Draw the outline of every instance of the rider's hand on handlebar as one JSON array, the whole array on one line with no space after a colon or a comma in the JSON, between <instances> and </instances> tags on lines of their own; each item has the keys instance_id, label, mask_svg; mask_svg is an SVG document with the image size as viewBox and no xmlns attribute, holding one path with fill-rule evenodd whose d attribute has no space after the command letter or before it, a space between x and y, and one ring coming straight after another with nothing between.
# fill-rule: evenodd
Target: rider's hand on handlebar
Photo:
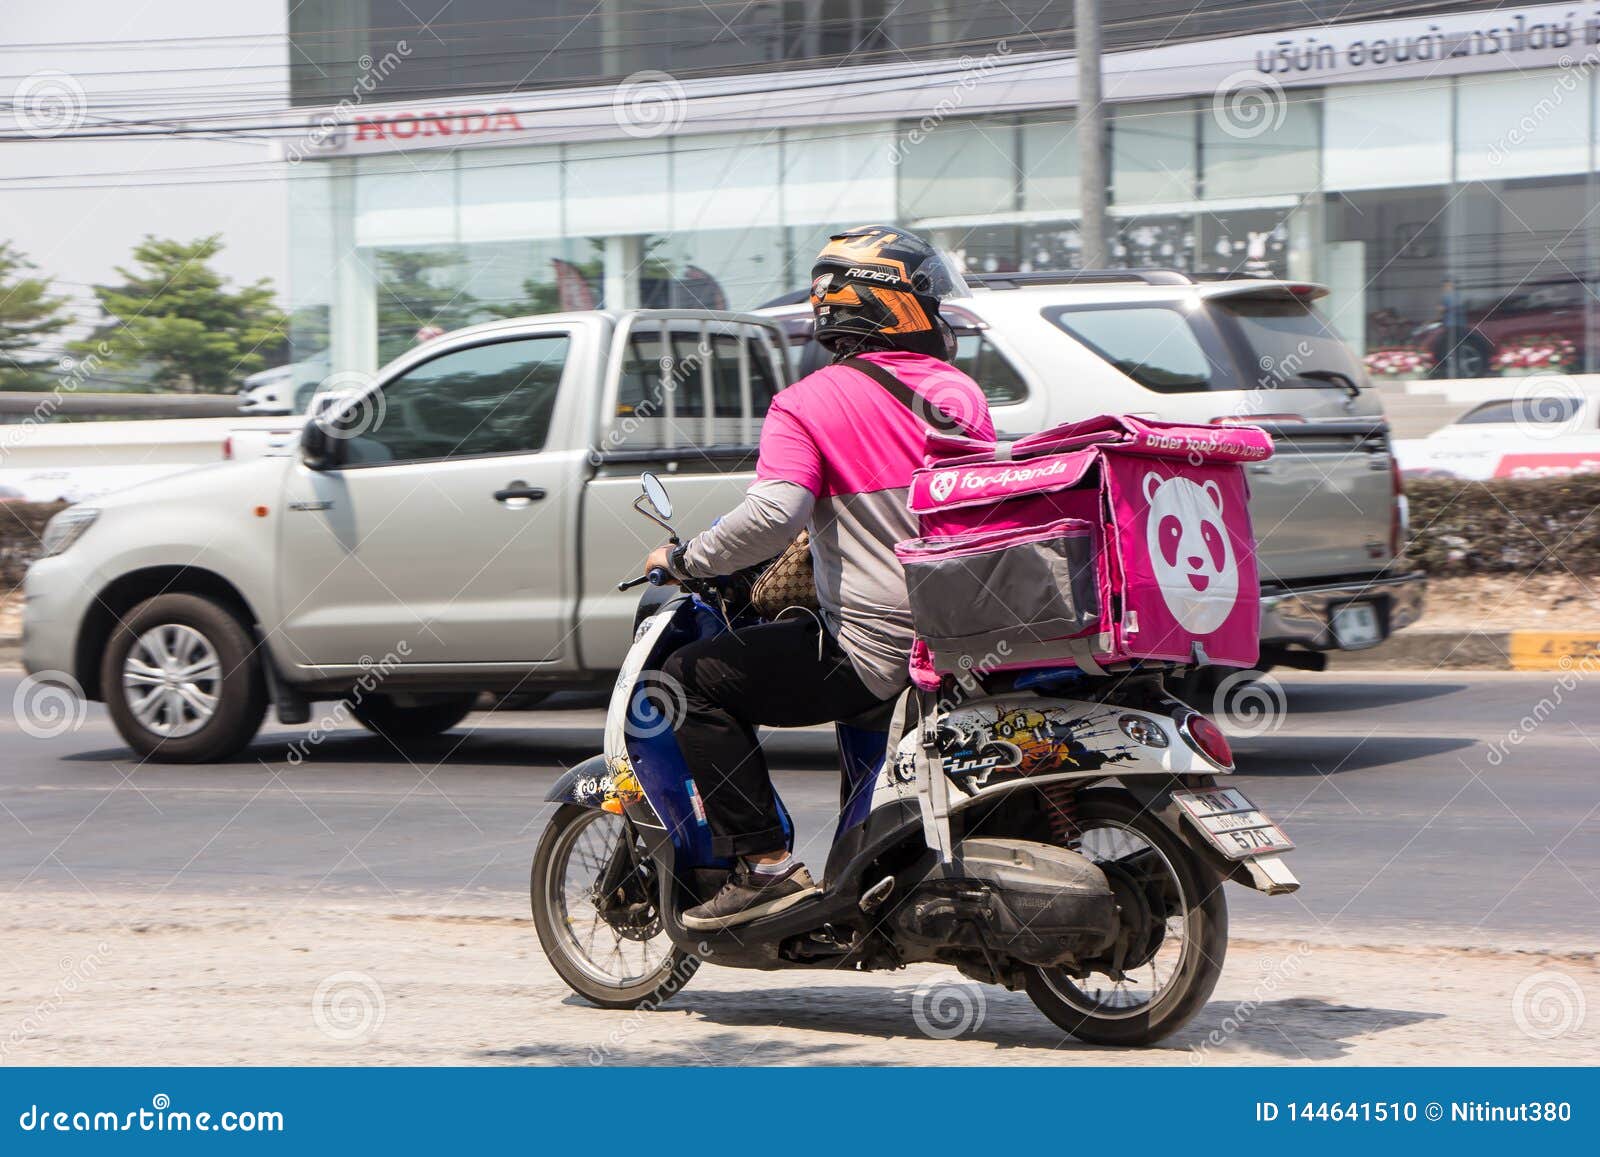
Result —
<instances>
[{"instance_id":1,"label":"rider's hand on handlebar","mask_svg":"<svg viewBox=\"0 0 1600 1157\"><path fill-rule=\"evenodd\" d=\"M675 586L678 580L672 576L669 565L671 546L661 546L652 551L645 562L644 573L648 575L653 568L658 568L668 576L667 582Z\"/></svg>"}]
</instances>

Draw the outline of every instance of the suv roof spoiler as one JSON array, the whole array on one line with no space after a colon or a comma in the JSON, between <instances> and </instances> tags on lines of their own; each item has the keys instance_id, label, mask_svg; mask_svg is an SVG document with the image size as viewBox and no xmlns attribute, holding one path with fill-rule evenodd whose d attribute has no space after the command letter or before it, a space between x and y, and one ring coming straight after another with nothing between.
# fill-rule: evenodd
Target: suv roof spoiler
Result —
<instances>
[{"instance_id":1,"label":"suv roof spoiler","mask_svg":"<svg viewBox=\"0 0 1600 1157\"><path fill-rule=\"evenodd\" d=\"M971 284L998 290L1064 284L1132 282L1160 286L1179 286L1216 281L1259 281L1276 279L1252 273L1240 272L1190 274L1174 268L1108 268L1044 272L966 273L964 278Z\"/></svg>"}]
</instances>

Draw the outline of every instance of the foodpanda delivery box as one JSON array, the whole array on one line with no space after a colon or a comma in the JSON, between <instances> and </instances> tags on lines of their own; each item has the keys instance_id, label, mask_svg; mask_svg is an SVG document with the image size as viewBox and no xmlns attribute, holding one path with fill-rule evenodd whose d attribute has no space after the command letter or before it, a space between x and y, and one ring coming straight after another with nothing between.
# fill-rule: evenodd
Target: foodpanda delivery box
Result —
<instances>
[{"instance_id":1,"label":"foodpanda delivery box","mask_svg":"<svg viewBox=\"0 0 1600 1157\"><path fill-rule=\"evenodd\" d=\"M1191 426L1123 416L1104 416L1055 428L1005 446L935 435L930 441L929 465L914 475L909 501L923 535L895 548L906 572L918 639L911 670L917 684L931 689L945 673L1072 664L1094 673L1138 658L1250 667L1258 658L1259 588L1243 465L1272 455L1267 433L1250 426Z\"/></svg>"}]
</instances>

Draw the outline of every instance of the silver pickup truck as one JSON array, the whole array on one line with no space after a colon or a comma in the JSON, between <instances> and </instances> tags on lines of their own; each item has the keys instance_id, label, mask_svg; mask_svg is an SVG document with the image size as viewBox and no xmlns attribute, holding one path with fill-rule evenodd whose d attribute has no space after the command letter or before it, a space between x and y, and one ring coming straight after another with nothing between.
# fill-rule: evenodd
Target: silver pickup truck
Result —
<instances>
[{"instance_id":1,"label":"silver pickup truck","mask_svg":"<svg viewBox=\"0 0 1600 1157\"><path fill-rule=\"evenodd\" d=\"M364 394L345 394L335 420L307 424L291 450L184 472L67 509L53 521L26 582L23 652L28 671L105 702L120 733L138 752L158 760L199 762L225 758L251 741L270 702L284 722L307 722L314 700L345 700L357 720L400 744L456 725L482 690L523 693L604 684L613 677L632 639L639 596L616 591L653 546L631 508L642 469L670 477L683 531L697 532L734 504L751 480L760 425L772 396L789 382L783 335L773 320L723 312L669 310L577 313L517 319L458 331L413 349L380 372Z\"/></svg>"},{"instance_id":2,"label":"silver pickup truck","mask_svg":"<svg viewBox=\"0 0 1600 1157\"><path fill-rule=\"evenodd\" d=\"M482 690L526 694L609 682L635 631L637 597L615 590L654 545L630 510L644 469L670 479L680 531L695 533L733 505L751 480L760 425L771 398L807 360L805 309L779 308L761 316L687 310L576 313L511 320L452 333L412 350L338 402L337 419L312 423L279 451L161 479L59 514L26 581L23 660L29 671L105 702L122 736L141 754L170 762L219 760L249 744L270 704L284 723L306 723L314 701L342 700L356 719L399 745L457 725ZM958 330L960 364L985 386L999 430L1017 433L1103 412L1135 412L1191 421L1255 421L1273 430L1280 452L1251 475L1255 523L1262 540L1264 662L1313 666L1327 648L1370 646L1420 614L1421 578L1396 568L1405 515L1381 410L1358 365L1309 309L1317 288L1284 282L1195 283L1179 275L1139 274L1032 285L1019 278L994 281L945 309Z\"/></svg>"}]
</instances>

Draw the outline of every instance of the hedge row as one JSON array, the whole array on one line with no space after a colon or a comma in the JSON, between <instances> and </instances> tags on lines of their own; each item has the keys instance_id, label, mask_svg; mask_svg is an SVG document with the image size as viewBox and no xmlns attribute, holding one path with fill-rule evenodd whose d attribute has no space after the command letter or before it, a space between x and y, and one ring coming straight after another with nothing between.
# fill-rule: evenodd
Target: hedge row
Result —
<instances>
[{"instance_id":1,"label":"hedge row","mask_svg":"<svg viewBox=\"0 0 1600 1157\"><path fill-rule=\"evenodd\" d=\"M1411 558L1424 570L1440 576L1571 571L1579 575L1600 574L1600 474L1536 480L1473 482L1440 479L1410 480L1407 484L1412 531ZM42 527L63 504L14 502L0 504L0 580L9 589L19 583L29 562L36 556Z\"/></svg>"},{"instance_id":2,"label":"hedge row","mask_svg":"<svg viewBox=\"0 0 1600 1157\"><path fill-rule=\"evenodd\" d=\"M1473 482L1444 479L1407 480L1412 536L1410 557L1431 575L1518 574L1571 572L1579 575L1600 575L1600 475L1575 475L1558 478Z\"/></svg>"}]
</instances>

